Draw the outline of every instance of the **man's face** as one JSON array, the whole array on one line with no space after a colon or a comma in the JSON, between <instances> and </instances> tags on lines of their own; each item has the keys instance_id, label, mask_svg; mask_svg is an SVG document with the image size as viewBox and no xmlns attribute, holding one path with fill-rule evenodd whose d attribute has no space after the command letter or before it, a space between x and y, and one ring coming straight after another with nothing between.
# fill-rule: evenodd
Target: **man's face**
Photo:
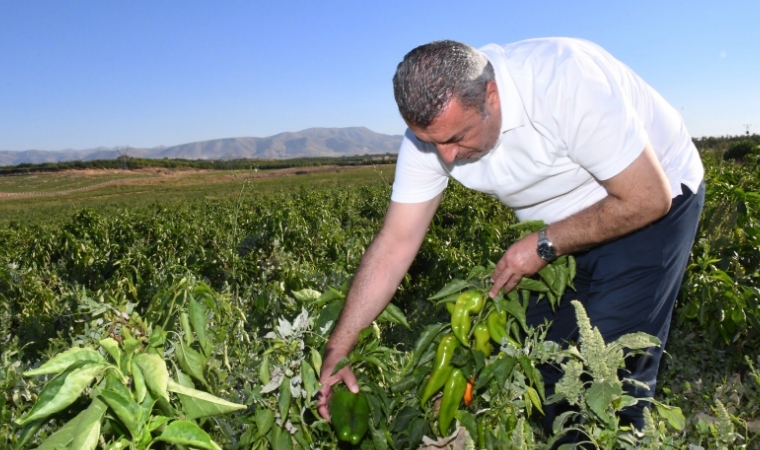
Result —
<instances>
[{"instance_id":1,"label":"man's face","mask_svg":"<svg viewBox=\"0 0 760 450\"><path fill-rule=\"evenodd\" d=\"M477 158L489 152L497 143L501 129L501 116L498 92L495 83L489 82L486 89L486 117L484 118L476 108L463 108L458 98L453 98L440 115L426 128L409 127L419 140L434 144L445 163L451 163L456 159L466 159Z\"/></svg>"}]
</instances>

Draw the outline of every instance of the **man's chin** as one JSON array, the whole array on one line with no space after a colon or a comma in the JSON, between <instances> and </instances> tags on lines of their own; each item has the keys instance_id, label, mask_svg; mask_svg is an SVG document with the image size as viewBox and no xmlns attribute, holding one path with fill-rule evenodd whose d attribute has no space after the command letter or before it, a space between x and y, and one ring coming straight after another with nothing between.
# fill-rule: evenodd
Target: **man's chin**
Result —
<instances>
[{"instance_id":1,"label":"man's chin","mask_svg":"<svg viewBox=\"0 0 760 450\"><path fill-rule=\"evenodd\" d=\"M466 156L464 159L478 159L486 154L491 150L483 150L479 151L473 152Z\"/></svg>"},{"instance_id":2,"label":"man's chin","mask_svg":"<svg viewBox=\"0 0 760 450\"><path fill-rule=\"evenodd\" d=\"M486 155L496 148L500 142L500 140L497 140L494 144L486 149L482 150L477 150L470 153L466 158L467 159L478 159Z\"/></svg>"},{"instance_id":3,"label":"man's chin","mask_svg":"<svg viewBox=\"0 0 760 450\"><path fill-rule=\"evenodd\" d=\"M484 156L492 150L479 150L477 151L470 152L465 155L457 155L457 160L463 163L475 162Z\"/></svg>"}]
</instances>

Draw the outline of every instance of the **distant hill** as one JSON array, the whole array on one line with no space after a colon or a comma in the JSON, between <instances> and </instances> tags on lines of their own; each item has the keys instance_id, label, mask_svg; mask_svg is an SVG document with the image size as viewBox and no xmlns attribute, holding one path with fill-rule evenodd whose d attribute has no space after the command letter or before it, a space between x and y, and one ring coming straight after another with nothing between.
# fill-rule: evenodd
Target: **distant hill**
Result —
<instances>
[{"instance_id":1,"label":"distant hill","mask_svg":"<svg viewBox=\"0 0 760 450\"><path fill-rule=\"evenodd\" d=\"M297 132L287 132L264 138L247 137L220 139L190 143L168 147L142 148L128 148L127 155L133 157L157 159L161 158L198 159L212 160L253 158L260 159L283 159L309 157L334 157L371 154L397 153L402 139L400 135L387 135L374 132L364 127L352 127L350 128L312 128ZM9 166L28 163L35 164L49 162L84 161L119 158L119 150L100 147L95 149L50 151L31 150L23 151L0 151L0 166Z\"/></svg>"}]
</instances>

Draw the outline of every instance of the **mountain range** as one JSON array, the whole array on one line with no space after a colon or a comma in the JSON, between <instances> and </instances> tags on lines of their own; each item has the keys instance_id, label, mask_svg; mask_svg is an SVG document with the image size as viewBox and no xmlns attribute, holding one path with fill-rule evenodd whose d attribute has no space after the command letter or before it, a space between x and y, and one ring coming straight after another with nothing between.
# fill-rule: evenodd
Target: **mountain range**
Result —
<instances>
[{"instance_id":1,"label":"mountain range","mask_svg":"<svg viewBox=\"0 0 760 450\"><path fill-rule=\"evenodd\" d=\"M114 159L123 154L132 157L155 159L165 158L218 160L223 159L282 159L306 157L334 157L369 154L397 153L403 137L399 135L388 135L374 132L364 127L351 127L347 128L312 128L297 132L286 132L265 138L249 137L229 138L190 143L168 147L164 146L149 148L112 148L100 147L91 149L50 151L35 150L17 151L0 151L0 166L9 166L28 163L60 162L81 160Z\"/></svg>"}]
</instances>

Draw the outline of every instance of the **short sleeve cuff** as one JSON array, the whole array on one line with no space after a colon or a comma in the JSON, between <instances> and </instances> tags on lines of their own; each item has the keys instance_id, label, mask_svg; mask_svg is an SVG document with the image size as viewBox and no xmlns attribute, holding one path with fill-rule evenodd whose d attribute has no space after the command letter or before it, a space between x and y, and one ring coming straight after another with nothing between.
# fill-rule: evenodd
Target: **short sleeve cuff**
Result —
<instances>
[{"instance_id":1,"label":"short sleeve cuff","mask_svg":"<svg viewBox=\"0 0 760 450\"><path fill-rule=\"evenodd\" d=\"M397 187L395 183L394 184L391 196L391 200L398 203L422 203L430 200L434 198L446 188L448 183L448 178L442 178L436 185L429 188L430 189L412 191L408 190L402 190Z\"/></svg>"},{"instance_id":2,"label":"short sleeve cuff","mask_svg":"<svg viewBox=\"0 0 760 450\"><path fill-rule=\"evenodd\" d=\"M616 158L609 158L606 165L599 165L590 171L598 180L607 180L617 175L623 171L639 157L643 151L648 141L648 136L643 127L635 127L630 134L624 141L626 146L615 154Z\"/></svg>"}]
</instances>

